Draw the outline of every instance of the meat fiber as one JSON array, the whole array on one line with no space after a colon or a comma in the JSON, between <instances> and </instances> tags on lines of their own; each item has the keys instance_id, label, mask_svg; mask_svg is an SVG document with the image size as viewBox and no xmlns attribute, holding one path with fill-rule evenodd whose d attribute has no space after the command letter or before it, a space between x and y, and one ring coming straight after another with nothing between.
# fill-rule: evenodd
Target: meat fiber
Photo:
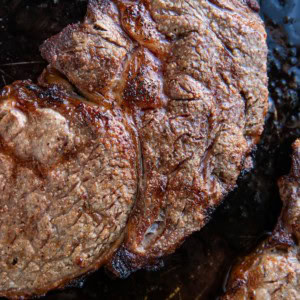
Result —
<instances>
[{"instance_id":1,"label":"meat fiber","mask_svg":"<svg viewBox=\"0 0 300 300\"><path fill-rule=\"evenodd\" d=\"M55 88L44 91L30 82L17 82L3 90L0 99L0 233L0 295L13 298L36 294L42 294L49 290L60 286L85 273L96 269L108 259L112 253L121 243L125 226L133 204L137 187L136 160L135 147L124 121L122 112L89 105L71 97Z\"/></svg>"}]
</instances>

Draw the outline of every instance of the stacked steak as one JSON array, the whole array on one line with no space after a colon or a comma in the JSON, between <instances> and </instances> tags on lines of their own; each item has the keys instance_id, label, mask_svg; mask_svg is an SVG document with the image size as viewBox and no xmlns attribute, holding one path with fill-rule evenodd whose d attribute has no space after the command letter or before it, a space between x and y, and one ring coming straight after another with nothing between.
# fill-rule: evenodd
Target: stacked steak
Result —
<instances>
[{"instance_id":1,"label":"stacked steak","mask_svg":"<svg viewBox=\"0 0 300 300\"><path fill-rule=\"evenodd\" d=\"M137 186L136 161L135 147L126 127L123 114L116 110L104 110L100 107L85 104L76 99L72 99L63 92L52 89L45 92L29 82L17 82L2 91L0 107L0 187L1 191L0 226L0 294L14 297L42 293L86 272L97 268L106 261L121 242L124 229L133 204Z\"/></svg>"},{"instance_id":2,"label":"stacked steak","mask_svg":"<svg viewBox=\"0 0 300 300\"><path fill-rule=\"evenodd\" d=\"M83 23L68 26L59 34L46 41L41 48L42 55L50 64L39 79L39 86L26 82L17 82L2 91L0 106L0 204L0 295L11 297L26 296L44 293L104 264L121 275L155 262L157 258L174 251L188 235L204 226L225 195L235 187L237 178L242 170L251 166L250 152L258 141L263 129L264 117L267 111L266 36L263 24L256 13L257 7L253 1L203 0L170 1L166 0L121 1L91 0Z\"/></svg>"},{"instance_id":3,"label":"stacked steak","mask_svg":"<svg viewBox=\"0 0 300 300\"><path fill-rule=\"evenodd\" d=\"M299 299L300 291L300 251L299 247L300 239L300 139L293 144L293 150L294 150L292 167L290 175L282 177L278 183L283 204L282 212L277 225L271 236L251 254L242 260L233 270L228 285L228 292L222 299L241 299L287 299L294 300Z\"/></svg>"}]
</instances>

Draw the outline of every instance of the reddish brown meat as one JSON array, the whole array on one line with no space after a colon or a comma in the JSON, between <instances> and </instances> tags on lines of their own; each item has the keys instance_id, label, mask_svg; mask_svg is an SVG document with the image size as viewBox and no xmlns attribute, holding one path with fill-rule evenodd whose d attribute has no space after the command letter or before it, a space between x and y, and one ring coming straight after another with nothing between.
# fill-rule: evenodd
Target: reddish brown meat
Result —
<instances>
[{"instance_id":1,"label":"reddish brown meat","mask_svg":"<svg viewBox=\"0 0 300 300\"><path fill-rule=\"evenodd\" d=\"M17 82L3 90L0 99L0 281L0 296L15 298L29 295L42 294L51 289L60 286L85 273L96 269L106 261L122 240L124 229L133 204L136 191L136 152L135 147L121 111L115 110L110 111L93 105L84 104L78 99L70 98L66 93L54 88L44 91L29 82Z\"/></svg>"},{"instance_id":2,"label":"reddish brown meat","mask_svg":"<svg viewBox=\"0 0 300 300\"><path fill-rule=\"evenodd\" d=\"M185 237L204 226L209 219L212 211L235 186L238 175L249 164L249 154L260 138L267 109L266 35L262 21L247 2L235 0L157 0L125 1L91 0L85 20L79 24L71 25L44 43L41 48L42 54L51 65L40 78L40 84L49 89L43 93L38 87L25 83L17 83L5 91L0 103L3 114L0 139L4 165L0 168L3 182L12 182L1 187L5 192L0 197L3 219L0 235L0 271L0 295L12 296L38 294L60 285L83 273L96 268L108 258L123 238L123 230L135 199L136 203L127 225L123 244L109 264L120 272L142 267L175 250ZM75 95L76 88L99 108ZM16 227L11 225L11 214L16 215ZM18 174L28 172L26 183ZM57 79L58 70L68 79ZM8 248L9 243L16 243L15 248ZM136 167L136 156L140 163ZM32 210L39 212L33 216Z\"/></svg>"},{"instance_id":3,"label":"reddish brown meat","mask_svg":"<svg viewBox=\"0 0 300 300\"><path fill-rule=\"evenodd\" d=\"M213 210L234 186L252 148L256 144L263 129L264 117L267 109L266 36L263 24L256 13L242 1L217 0L213 1L203 0L170 1L166 0L116 1L91 1L86 19L82 24L72 25L44 43L41 49L43 55L53 67L60 71L92 101L125 107L134 120L138 131L140 150L141 170L137 203L134 213L129 222L124 243L113 264L124 267L137 268L156 258L171 252L190 234L204 226Z\"/></svg>"},{"instance_id":4,"label":"reddish brown meat","mask_svg":"<svg viewBox=\"0 0 300 300\"><path fill-rule=\"evenodd\" d=\"M275 300L284 299L294 300L299 299L300 291L300 251L299 247L300 237L300 139L293 144L294 151L292 169L290 175L282 177L278 182L283 203L282 212L277 226L272 234L267 241L263 242L254 252L242 260L233 270L228 285L228 292L222 299L226 300L269 299Z\"/></svg>"}]
</instances>

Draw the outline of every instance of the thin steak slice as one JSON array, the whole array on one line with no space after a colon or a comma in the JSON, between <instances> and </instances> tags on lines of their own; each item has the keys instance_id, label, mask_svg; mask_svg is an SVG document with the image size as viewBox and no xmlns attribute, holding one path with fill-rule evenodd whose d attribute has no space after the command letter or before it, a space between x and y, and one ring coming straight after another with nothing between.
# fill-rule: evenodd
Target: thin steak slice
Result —
<instances>
[{"instance_id":1,"label":"thin steak slice","mask_svg":"<svg viewBox=\"0 0 300 300\"><path fill-rule=\"evenodd\" d=\"M82 101L55 87L44 90L28 81L8 85L1 93L0 100L0 287L0 296L17 299L24 297L43 294L51 289L62 286L74 278L98 268L107 261L123 239L123 232L130 212L132 208L137 187L136 172L136 149L122 112L118 110L108 110Z\"/></svg>"},{"instance_id":2,"label":"thin steak slice","mask_svg":"<svg viewBox=\"0 0 300 300\"><path fill-rule=\"evenodd\" d=\"M281 198L283 202L283 209L277 225L272 235L257 248L253 253L246 257L234 267L227 288L227 293L222 299L226 300L267 299L277 300L281 299L298 300L300 295L300 250L299 246L300 240L300 138L293 145L293 159L292 168L290 174L281 178L278 182Z\"/></svg>"},{"instance_id":3,"label":"thin steak slice","mask_svg":"<svg viewBox=\"0 0 300 300\"><path fill-rule=\"evenodd\" d=\"M142 0L136 1L114 0L91 0L85 20L79 24L69 26L60 33L46 41L41 48L42 56L50 62L51 67L60 71L90 100L104 106L119 107L134 121L138 133L140 167L138 196L134 212L129 221L124 242L111 263L111 267L125 276L130 271L154 262L157 258L172 252L181 244L185 237L202 228L208 221L213 211L235 186L237 178L242 170L250 166L249 155L262 133L268 98L266 67L267 56L266 35L263 23L257 14L258 6L256 1L228 0Z\"/></svg>"}]
</instances>

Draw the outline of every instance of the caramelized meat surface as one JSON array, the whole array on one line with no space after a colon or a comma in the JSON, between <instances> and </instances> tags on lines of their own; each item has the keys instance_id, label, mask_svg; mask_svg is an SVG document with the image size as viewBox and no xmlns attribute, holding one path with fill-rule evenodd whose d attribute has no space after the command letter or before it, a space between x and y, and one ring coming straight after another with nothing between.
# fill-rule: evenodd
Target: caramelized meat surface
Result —
<instances>
[{"instance_id":1,"label":"caramelized meat surface","mask_svg":"<svg viewBox=\"0 0 300 300\"><path fill-rule=\"evenodd\" d=\"M222 299L234 300L257 299L273 299L271 300L287 299L294 300L299 299L300 291L300 262L299 258L300 254L299 244L300 240L300 139L293 144L293 159L292 168L290 174L281 178L278 183L283 204L282 212L276 228L270 237L250 255L245 258L233 269L228 285L228 290L226 295Z\"/></svg>"},{"instance_id":2,"label":"caramelized meat surface","mask_svg":"<svg viewBox=\"0 0 300 300\"><path fill-rule=\"evenodd\" d=\"M157 258L174 251L186 236L203 227L209 219L211 213L229 191L235 187L237 177L248 162L248 157L263 130L264 117L267 111L266 36L263 24L251 5L243 1L217 1L199 0L173 1L161 0L117 1L90 1L87 15L83 23L70 26L44 43L41 48L42 55L47 59L52 67L58 69L87 97L101 105L107 104L124 108L135 122L139 141L140 172L138 197L134 212L129 222L124 243L112 264L116 268L121 268L120 272L141 267Z\"/></svg>"},{"instance_id":3,"label":"caramelized meat surface","mask_svg":"<svg viewBox=\"0 0 300 300\"><path fill-rule=\"evenodd\" d=\"M54 88L44 91L29 82L17 82L3 90L0 99L0 281L0 295L12 297L44 293L50 289L57 287L84 273L96 269L107 260L116 247L120 244L128 217L134 202L136 190L136 148L124 123L124 117L120 111L111 111L83 103Z\"/></svg>"},{"instance_id":4,"label":"caramelized meat surface","mask_svg":"<svg viewBox=\"0 0 300 300\"><path fill-rule=\"evenodd\" d=\"M263 24L256 12L255 1L223 0L144 0L136 1L114 0L91 0L83 23L68 26L62 32L46 41L41 47L41 53L50 64L39 79L41 88L28 82L18 82L4 89L0 101L0 187L3 191L0 196L0 295L12 297L42 294L106 263L111 270L121 275L156 262L156 259L172 252L193 232L201 229L208 221L212 212L235 186L240 172L249 166L250 153L262 133L268 100L266 65L267 56L266 35ZM79 91L85 98L79 97L75 91ZM66 77L61 79L59 72Z\"/></svg>"}]
</instances>

